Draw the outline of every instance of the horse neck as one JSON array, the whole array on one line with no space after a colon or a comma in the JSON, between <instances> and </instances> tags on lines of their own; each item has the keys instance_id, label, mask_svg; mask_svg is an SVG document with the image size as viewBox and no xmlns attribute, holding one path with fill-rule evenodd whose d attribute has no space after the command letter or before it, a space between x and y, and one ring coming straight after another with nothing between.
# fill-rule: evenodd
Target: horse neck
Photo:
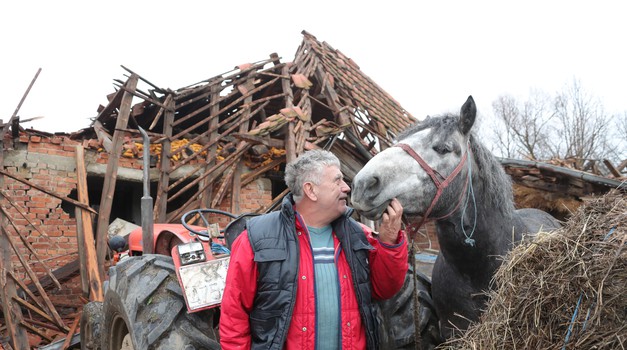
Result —
<instances>
[{"instance_id":1,"label":"horse neck","mask_svg":"<svg viewBox=\"0 0 627 350\"><path fill-rule=\"evenodd\" d=\"M498 266L498 256L504 255L511 247L512 237L508 235L512 230L514 219L514 209L512 201L508 193L511 194L511 185L505 181L505 188L495 188L495 181L489 181L476 171L470 179L474 193L474 197L468 193L468 188L463 189L464 194L461 198L461 205L449 216L436 222L437 233L441 251L448 262L469 274L478 274L485 275L486 271L490 273ZM443 200L452 207L457 203L457 199ZM468 245L467 240L469 236L474 242L474 246ZM486 171L502 171L502 169L482 169Z\"/></svg>"}]
</instances>

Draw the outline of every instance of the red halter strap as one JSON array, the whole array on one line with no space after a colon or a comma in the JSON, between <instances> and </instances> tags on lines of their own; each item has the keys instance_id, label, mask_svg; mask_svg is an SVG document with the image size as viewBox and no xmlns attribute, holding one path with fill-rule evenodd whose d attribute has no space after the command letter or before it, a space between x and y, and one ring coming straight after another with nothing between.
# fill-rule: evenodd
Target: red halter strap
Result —
<instances>
[{"instance_id":1,"label":"red halter strap","mask_svg":"<svg viewBox=\"0 0 627 350\"><path fill-rule=\"evenodd\" d=\"M460 162L449 176L445 178L434 169L428 165L424 159L413 150L409 145L403 143L399 143L393 146L402 148L407 153L414 158L431 178L436 186L436 193L422 219L419 225L411 228L412 234L415 234L427 220L429 215L445 189L454 179L459 173L467 160L468 152L471 152L470 147L468 147ZM443 219L453 214L461 204L464 193L462 192L458 201L454 209L447 214L436 219ZM464 187L465 188L469 180L467 175ZM442 180L442 181L437 177L439 176Z\"/></svg>"}]
</instances>

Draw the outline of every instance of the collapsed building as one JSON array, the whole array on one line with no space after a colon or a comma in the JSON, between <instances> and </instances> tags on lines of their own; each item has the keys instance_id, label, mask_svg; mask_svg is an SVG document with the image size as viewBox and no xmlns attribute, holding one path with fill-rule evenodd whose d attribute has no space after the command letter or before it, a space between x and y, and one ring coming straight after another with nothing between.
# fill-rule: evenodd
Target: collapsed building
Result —
<instances>
[{"instance_id":1,"label":"collapsed building","mask_svg":"<svg viewBox=\"0 0 627 350\"><path fill-rule=\"evenodd\" d=\"M100 107L90 127L70 134L22 129L16 114L3 126L0 177L2 231L0 235L0 295L1 303L0 343L18 348L28 342L28 346L44 346L60 341L70 344L75 333L82 306L94 291L93 281L102 281L109 265L107 241L114 218L140 225L144 170L148 170L155 223L179 222L184 212L198 208L218 208L235 214L271 211L287 193L282 174L285 164L307 150L318 148L329 149L341 159L343 172L348 182L373 155L392 145L395 135L418 120L366 75L352 59L304 31L303 40L292 61L285 62L276 53L258 62L242 64L230 71L175 90L160 87L127 68L126 80L115 80L116 90L108 98L109 104ZM521 201L542 196L542 203L561 201L575 205L581 197L618 187L621 181L548 164L503 160L506 169L518 185L536 190L519 195ZM415 243L419 249L438 250L434 232L427 227ZM149 147L145 149L142 129L149 138ZM96 244L94 254L86 253L86 247ZM144 169L144 157L148 157L149 169ZM547 210L560 211L560 205L555 205ZM216 218L223 226L225 218Z\"/></svg>"}]
</instances>

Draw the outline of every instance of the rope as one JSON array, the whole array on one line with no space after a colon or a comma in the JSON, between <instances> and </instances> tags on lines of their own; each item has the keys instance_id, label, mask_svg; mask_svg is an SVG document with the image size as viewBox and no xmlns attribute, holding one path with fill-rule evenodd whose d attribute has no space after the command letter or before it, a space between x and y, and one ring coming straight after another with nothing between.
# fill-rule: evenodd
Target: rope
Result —
<instances>
[{"instance_id":1,"label":"rope","mask_svg":"<svg viewBox=\"0 0 627 350\"><path fill-rule=\"evenodd\" d=\"M468 177L467 175L468 183L468 189L467 194L463 208L462 207L461 224L462 232L466 238L464 241L468 246L474 247L475 241L472 237L474 233L476 228L477 218L477 209L476 200L472 183L472 168L471 163L472 162L468 161ZM464 228L464 220L466 209L468 206L469 198L472 197L473 203L474 213L473 226L469 235ZM470 147L469 142L467 145L468 149Z\"/></svg>"},{"instance_id":2,"label":"rope","mask_svg":"<svg viewBox=\"0 0 627 350\"><path fill-rule=\"evenodd\" d=\"M572 331L574 324L575 319L578 313L579 308L583 296L583 292L580 296L578 301L574 312L571 318L571 321L569 325L565 339L564 346L563 344L562 350L565 350L572 332Z\"/></svg>"},{"instance_id":3,"label":"rope","mask_svg":"<svg viewBox=\"0 0 627 350\"><path fill-rule=\"evenodd\" d=\"M572 332L574 325L575 319L578 313L580 304L583 296L585 292L581 292L580 296L575 309L569 325L562 350L565 350ZM582 325L582 329L581 331L585 330L588 320L589 320L591 308L596 304L596 299L589 308L586 317ZM616 227L612 227L608 233L604 238L604 242L612 235Z\"/></svg>"}]
</instances>

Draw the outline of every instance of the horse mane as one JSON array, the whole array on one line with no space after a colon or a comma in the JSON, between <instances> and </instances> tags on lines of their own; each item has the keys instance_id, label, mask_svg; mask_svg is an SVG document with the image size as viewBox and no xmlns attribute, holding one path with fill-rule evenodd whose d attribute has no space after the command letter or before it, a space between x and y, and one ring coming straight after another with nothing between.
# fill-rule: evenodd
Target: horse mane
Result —
<instances>
[{"instance_id":1,"label":"horse mane","mask_svg":"<svg viewBox=\"0 0 627 350\"><path fill-rule=\"evenodd\" d=\"M477 168L472 170L474 175L479 177L479 181L483 186L481 205L499 210L509 217L515 211L511 178L506 174L501 165L485 145L481 143L475 133L471 130L469 138L473 156ZM431 128L435 130L444 128L453 131L452 129L457 127L459 120L459 115L449 114L439 116L429 117L408 127L408 128L398 134L397 138L398 142L420 131ZM474 195L480 195L477 191Z\"/></svg>"}]
</instances>

